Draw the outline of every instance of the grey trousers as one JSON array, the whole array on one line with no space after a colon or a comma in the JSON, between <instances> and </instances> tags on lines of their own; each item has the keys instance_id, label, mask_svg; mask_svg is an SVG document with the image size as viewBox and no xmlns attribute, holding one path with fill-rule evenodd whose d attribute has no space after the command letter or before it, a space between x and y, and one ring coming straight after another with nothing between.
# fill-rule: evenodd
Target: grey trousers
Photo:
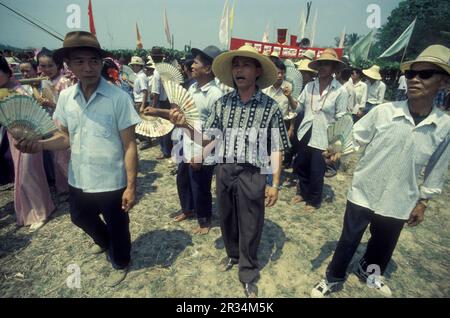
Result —
<instances>
[{"instance_id":1,"label":"grey trousers","mask_svg":"<svg viewBox=\"0 0 450 318\"><path fill-rule=\"evenodd\" d=\"M264 203L265 195L266 175L260 174L260 169L248 164L220 164L217 168L216 180L217 186L217 198L220 220L220 224L225 247L228 257L239 262L239 278L241 282L246 283L255 282L259 277L259 270L257 258L257 253L261 238L263 228L265 207Z\"/></svg>"}]
</instances>

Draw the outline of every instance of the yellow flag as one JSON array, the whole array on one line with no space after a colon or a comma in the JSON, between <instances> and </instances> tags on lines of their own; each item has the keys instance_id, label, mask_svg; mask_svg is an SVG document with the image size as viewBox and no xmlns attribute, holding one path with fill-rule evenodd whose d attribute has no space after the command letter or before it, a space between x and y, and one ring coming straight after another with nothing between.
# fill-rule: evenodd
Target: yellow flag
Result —
<instances>
[{"instance_id":1,"label":"yellow flag","mask_svg":"<svg viewBox=\"0 0 450 318\"><path fill-rule=\"evenodd\" d=\"M235 0L233 3L233 6L229 15L229 22L230 34L232 35L234 23L234 19L235 5Z\"/></svg>"}]
</instances>

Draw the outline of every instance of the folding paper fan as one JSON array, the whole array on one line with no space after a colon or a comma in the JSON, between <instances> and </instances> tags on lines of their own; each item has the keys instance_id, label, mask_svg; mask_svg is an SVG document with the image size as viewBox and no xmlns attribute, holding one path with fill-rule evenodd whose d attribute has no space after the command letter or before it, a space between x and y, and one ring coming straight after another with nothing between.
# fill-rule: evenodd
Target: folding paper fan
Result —
<instances>
[{"instance_id":1,"label":"folding paper fan","mask_svg":"<svg viewBox=\"0 0 450 318\"><path fill-rule=\"evenodd\" d=\"M193 127L197 123L199 122L200 118L198 110L196 106L193 98L185 88L180 85L170 81L163 83L165 91L171 104L175 104L178 105L179 110L184 113L187 123Z\"/></svg>"},{"instance_id":2,"label":"folding paper fan","mask_svg":"<svg viewBox=\"0 0 450 318\"><path fill-rule=\"evenodd\" d=\"M30 140L36 140L40 139L44 136L57 130L56 126L46 111L32 98L28 96L18 95L13 95L0 101L0 123L5 126L15 139L19 140L23 139Z\"/></svg>"},{"instance_id":3,"label":"folding paper fan","mask_svg":"<svg viewBox=\"0 0 450 318\"><path fill-rule=\"evenodd\" d=\"M300 95L303 85L303 78L301 73L294 67L287 67L286 69L285 80L290 83L291 83L292 87L292 92L291 94L294 99L298 99Z\"/></svg>"},{"instance_id":4,"label":"folding paper fan","mask_svg":"<svg viewBox=\"0 0 450 318\"><path fill-rule=\"evenodd\" d=\"M327 131L329 146L328 148L334 152L338 152L344 155L352 152L353 150L352 134L353 122L351 115L346 114L331 125L329 126Z\"/></svg>"},{"instance_id":5,"label":"folding paper fan","mask_svg":"<svg viewBox=\"0 0 450 318\"><path fill-rule=\"evenodd\" d=\"M182 74L181 73L177 68L170 64L166 63L158 63L154 65L156 66L155 67L158 72L160 76L162 81L170 81L179 84L183 83L184 79Z\"/></svg>"},{"instance_id":6,"label":"folding paper fan","mask_svg":"<svg viewBox=\"0 0 450 318\"><path fill-rule=\"evenodd\" d=\"M141 114L142 122L136 126L135 131L138 134L148 137L152 137L154 138L163 136L168 134L175 126L169 121L158 117L142 115Z\"/></svg>"},{"instance_id":7,"label":"folding paper fan","mask_svg":"<svg viewBox=\"0 0 450 318\"><path fill-rule=\"evenodd\" d=\"M128 66L126 65L122 65L122 74L128 82L134 83L135 79L136 79L136 75L132 69Z\"/></svg>"},{"instance_id":8,"label":"folding paper fan","mask_svg":"<svg viewBox=\"0 0 450 318\"><path fill-rule=\"evenodd\" d=\"M284 60L284 65L285 63L286 68L293 67L291 68L295 68L295 64L289 59L285 59L287 60Z\"/></svg>"},{"instance_id":9,"label":"folding paper fan","mask_svg":"<svg viewBox=\"0 0 450 318\"><path fill-rule=\"evenodd\" d=\"M12 91L6 88L1 88L0 91L0 100L5 98L9 96L14 93Z\"/></svg>"}]
</instances>

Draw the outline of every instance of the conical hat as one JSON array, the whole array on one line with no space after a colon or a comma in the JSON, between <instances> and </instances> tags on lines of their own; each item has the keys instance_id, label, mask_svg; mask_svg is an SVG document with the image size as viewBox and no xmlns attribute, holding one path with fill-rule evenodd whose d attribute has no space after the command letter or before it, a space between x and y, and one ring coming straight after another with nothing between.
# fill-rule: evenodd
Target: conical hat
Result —
<instances>
[{"instance_id":1,"label":"conical hat","mask_svg":"<svg viewBox=\"0 0 450 318\"><path fill-rule=\"evenodd\" d=\"M372 79L377 80L381 80L382 78L380 74L380 68L378 65L374 65L370 68L362 71L363 74Z\"/></svg>"}]
</instances>

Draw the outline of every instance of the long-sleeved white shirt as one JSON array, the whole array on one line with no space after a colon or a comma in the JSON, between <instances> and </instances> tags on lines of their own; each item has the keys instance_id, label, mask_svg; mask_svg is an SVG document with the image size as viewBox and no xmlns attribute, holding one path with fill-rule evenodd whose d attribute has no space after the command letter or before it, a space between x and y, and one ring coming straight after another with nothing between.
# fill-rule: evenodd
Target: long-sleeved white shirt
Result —
<instances>
[{"instance_id":1,"label":"long-sleeved white shirt","mask_svg":"<svg viewBox=\"0 0 450 318\"><path fill-rule=\"evenodd\" d=\"M356 102L354 110L354 114L357 114L358 110L362 111L366 106L367 98L367 84L361 81L355 84L352 79L348 79L352 84L355 89L356 97Z\"/></svg>"},{"instance_id":2,"label":"long-sleeved white shirt","mask_svg":"<svg viewBox=\"0 0 450 318\"><path fill-rule=\"evenodd\" d=\"M407 101L381 104L373 109L355 124L353 130L354 143L358 146L366 146L363 154L357 165L348 195L348 200L356 204L372 210L377 214L398 219L407 220L419 198L430 198L440 193L447 176L448 166L450 158L450 117L435 107L427 117L416 126L409 110ZM425 168L423 184L419 185L419 176L423 168Z\"/></svg>"},{"instance_id":3,"label":"long-sleeved white shirt","mask_svg":"<svg viewBox=\"0 0 450 318\"><path fill-rule=\"evenodd\" d=\"M380 81L375 81L372 85L369 80L366 82L367 88L367 102L376 105L382 104L384 102L384 98L386 90L386 86L384 82Z\"/></svg>"},{"instance_id":4,"label":"long-sleeved white shirt","mask_svg":"<svg viewBox=\"0 0 450 318\"><path fill-rule=\"evenodd\" d=\"M348 94L345 88L334 78L330 85L320 95L319 84L319 80L317 79L306 85L298 100L299 104L296 110L298 112L304 109L304 118L297 132L297 137L300 141L312 126L312 133L308 146L326 151L328 144L327 127L347 112L348 98Z\"/></svg>"}]
</instances>

